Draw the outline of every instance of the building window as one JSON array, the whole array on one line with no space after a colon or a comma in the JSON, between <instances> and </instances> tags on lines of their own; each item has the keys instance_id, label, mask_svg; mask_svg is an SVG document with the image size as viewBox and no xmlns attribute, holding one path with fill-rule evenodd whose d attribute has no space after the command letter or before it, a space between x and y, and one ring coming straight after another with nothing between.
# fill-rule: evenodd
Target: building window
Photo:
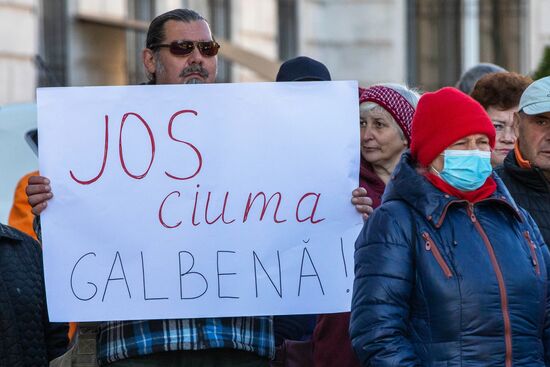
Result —
<instances>
[{"instance_id":1,"label":"building window","mask_svg":"<svg viewBox=\"0 0 550 367\"><path fill-rule=\"evenodd\" d=\"M278 5L278 26L279 42L278 47L279 59L284 61L297 56L298 49L297 44L298 35L297 16L297 2L294 0L278 0L277 7Z\"/></svg>"},{"instance_id":2,"label":"building window","mask_svg":"<svg viewBox=\"0 0 550 367\"><path fill-rule=\"evenodd\" d=\"M407 0L407 31L408 84L417 86L424 90L434 90L447 85L454 85L460 76L461 72L461 13L462 5L460 0Z\"/></svg>"},{"instance_id":3,"label":"building window","mask_svg":"<svg viewBox=\"0 0 550 367\"><path fill-rule=\"evenodd\" d=\"M521 35L523 24L527 15L527 5L525 0L480 0L480 60L494 63L503 67L508 70L520 72L524 68L521 57L522 53L522 42Z\"/></svg>"},{"instance_id":4,"label":"building window","mask_svg":"<svg viewBox=\"0 0 550 367\"><path fill-rule=\"evenodd\" d=\"M209 21L213 34L218 37L229 41L231 38L231 13L230 0L209 0ZM221 56L218 57L218 67L217 82L231 82L231 62L225 59Z\"/></svg>"},{"instance_id":5,"label":"building window","mask_svg":"<svg viewBox=\"0 0 550 367\"><path fill-rule=\"evenodd\" d=\"M36 62L39 73L38 80L39 87L55 87L67 85L67 26L70 22L68 20L66 0L51 0L41 6L41 17L42 39L40 43L39 54L36 58Z\"/></svg>"},{"instance_id":6,"label":"building window","mask_svg":"<svg viewBox=\"0 0 550 367\"><path fill-rule=\"evenodd\" d=\"M133 30L127 30L126 33L127 57L127 78L129 84L139 84L147 81L142 60L142 51L146 43L146 32L137 32ZM154 18L155 4L155 0L128 0L128 14L130 19L149 22Z\"/></svg>"}]
</instances>

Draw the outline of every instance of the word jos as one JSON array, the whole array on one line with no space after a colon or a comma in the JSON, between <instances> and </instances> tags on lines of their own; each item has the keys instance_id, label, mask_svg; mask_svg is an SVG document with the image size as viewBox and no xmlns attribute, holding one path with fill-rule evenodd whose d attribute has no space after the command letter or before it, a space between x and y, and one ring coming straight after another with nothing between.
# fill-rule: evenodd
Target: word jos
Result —
<instances>
[{"instance_id":1,"label":"word jos","mask_svg":"<svg viewBox=\"0 0 550 367\"><path fill-rule=\"evenodd\" d=\"M157 215L158 222L165 228L171 229L180 227L185 220L195 227L201 224L212 225L219 221L224 224L245 223L252 218L258 221L264 221L269 206L273 207L272 222L278 224L293 220L299 223L308 222L315 225L326 219L316 215L322 193L307 192L290 203L285 202L284 196L281 192L267 193L261 191L248 193L246 203L230 202L230 193L226 191L219 198L223 197L223 205L217 209L212 209L211 199L217 195L209 191L201 196L198 183L192 199L187 197L181 199L182 193L179 189L166 194L160 203ZM118 154L121 168L127 176L135 180L142 180L148 175L155 160L156 146L157 139L148 123L140 114L133 112L128 112L123 115L120 123L119 134ZM132 172L128 169L124 155L124 126L130 118L136 119L145 130L150 142L150 154L147 168L142 172ZM203 168L203 156L198 148L192 143L174 136L173 128L175 122L180 120L187 116L193 118L198 117L198 112L193 110L180 110L172 114L169 120L167 135L170 140L185 145L194 153L196 165L187 175L179 175L165 170L164 174L171 179L181 182L191 180L197 177ZM104 144L102 159L99 172L93 177L89 178L78 177L74 171L69 169L69 174L72 180L80 185L90 185L98 182L105 173L107 158L109 154L109 116L105 114ZM166 215L165 210L166 205L183 205L191 200L193 204L186 208L191 214L181 213ZM233 207L231 218L228 213L228 206ZM280 207L285 207L284 214L280 213Z\"/></svg>"}]
</instances>

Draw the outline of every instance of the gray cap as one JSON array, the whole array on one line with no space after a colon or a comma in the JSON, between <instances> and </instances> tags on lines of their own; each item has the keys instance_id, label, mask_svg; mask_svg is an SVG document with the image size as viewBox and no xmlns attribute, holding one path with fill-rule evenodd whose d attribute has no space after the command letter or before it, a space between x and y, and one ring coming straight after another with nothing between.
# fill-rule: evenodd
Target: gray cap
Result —
<instances>
[{"instance_id":1,"label":"gray cap","mask_svg":"<svg viewBox=\"0 0 550 367\"><path fill-rule=\"evenodd\" d=\"M497 65L490 63L480 63L473 66L467 70L463 73L458 81L455 86L458 89L467 94L471 94L478 80L485 75L490 73L499 72L505 72L505 69Z\"/></svg>"},{"instance_id":2,"label":"gray cap","mask_svg":"<svg viewBox=\"0 0 550 367\"><path fill-rule=\"evenodd\" d=\"M550 112L550 76L539 79L527 87L527 88L523 93L520 100L519 110L529 115L533 115Z\"/></svg>"}]
</instances>

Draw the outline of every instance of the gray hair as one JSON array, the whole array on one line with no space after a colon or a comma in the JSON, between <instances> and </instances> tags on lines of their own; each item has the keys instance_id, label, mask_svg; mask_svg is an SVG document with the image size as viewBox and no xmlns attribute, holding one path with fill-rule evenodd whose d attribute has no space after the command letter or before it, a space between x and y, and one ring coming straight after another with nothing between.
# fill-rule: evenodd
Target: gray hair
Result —
<instances>
[{"instance_id":1,"label":"gray hair","mask_svg":"<svg viewBox=\"0 0 550 367\"><path fill-rule=\"evenodd\" d=\"M420 94L419 91L413 88L409 88L408 86L396 83L382 83L377 85L380 85L392 89L398 93L410 103L412 107L416 110L417 105L420 98Z\"/></svg>"},{"instance_id":2,"label":"gray hair","mask_svg":"<svg viewBox=\"0 0 550 367\"><path fill-rule=\"evenodd\" d=\"M455 86L456 88L469 95L473 90L475 85L480 78L487 74L497 72L506 72L507 70L497 65L490 63L480 63L465 71L457 82Z\"/></svg>"}]
</instances>

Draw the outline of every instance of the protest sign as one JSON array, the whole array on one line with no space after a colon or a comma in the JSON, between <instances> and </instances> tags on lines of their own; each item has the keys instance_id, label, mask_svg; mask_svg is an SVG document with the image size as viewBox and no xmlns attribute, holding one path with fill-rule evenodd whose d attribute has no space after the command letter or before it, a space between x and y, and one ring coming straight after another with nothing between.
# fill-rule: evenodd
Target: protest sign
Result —
<instances>
[{"instance_id":1,"label":"protest sign","mask_svg":"<svg viewBox=\"0 0 550 367\"><path fill-rule=\"evenodd\" d=\"M41 174L49 178L54 195L42 216L42 227L46 288L50 316L53 321L82 321L239 316L338 312L349 311L353 278L353 246L363 221L350 203L351 191L358 186L359 151L357 82L311 82L307 83L276 83L56 88L38 89L38 117Z\"/></svg>"}]
</instances>

